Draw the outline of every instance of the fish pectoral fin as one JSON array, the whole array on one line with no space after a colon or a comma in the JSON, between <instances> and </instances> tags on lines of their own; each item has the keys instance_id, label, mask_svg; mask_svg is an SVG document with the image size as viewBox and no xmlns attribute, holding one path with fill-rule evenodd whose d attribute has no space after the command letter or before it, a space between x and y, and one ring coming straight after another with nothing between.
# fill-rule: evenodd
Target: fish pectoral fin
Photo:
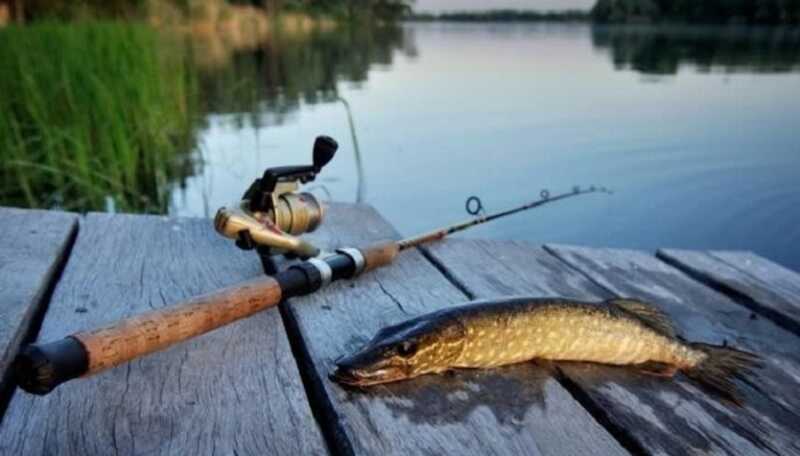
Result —
<instances>
[{"instance_id":1,"label":"fish pectoral fin","mask_svg":"<svg viewBox=\"0 0 800 456\"><path fill-rule=\"evenodd\" d=\"M649 361L644 363L634 365L639 371L645 374L662 377L673 377L678 372L678 368L675 366L670 364L653 361Z\"/></svg>"},{"instance_id":2,"label":"fish pectoral fin","mask_svg":"<svg viewBox=\"0 0 800 456\"><path fill-rule=\"evenodd\" d=\"M666 314L656 307L650 304L633 299L610 299L605 302L612 311L616 311L633 318L643 323L650 328L665 336L672 338L676 338L676 332L672 323Z\"/></svg>"}]
</instances>

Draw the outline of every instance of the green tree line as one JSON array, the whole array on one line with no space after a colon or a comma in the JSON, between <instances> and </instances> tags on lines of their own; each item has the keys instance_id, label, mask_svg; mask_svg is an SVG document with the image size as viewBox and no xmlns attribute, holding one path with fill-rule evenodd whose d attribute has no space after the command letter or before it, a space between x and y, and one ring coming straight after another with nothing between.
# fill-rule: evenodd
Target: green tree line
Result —
<instances>
[{"instance_id":1,"label":"green tree line","mask_svg":"<svg viewBox=\"0 0 800 456\"><path fill-rule=\"evenodd\" d=\"M32 20L56 18L71 19L92 17L97 18L132 18L145 16L150 11L154 10L154 4L167 4L189 16L193 10L200 9L207 3L216 3L220 0L4 0L0 0L0 4L8 2L13 17L18 20ZM226 0L225 3L240 5L249 5L261 8L271 13L279 13L283 11L295 11L334 16L344 18L376 18L382 20L395 20L410 13L411 9L411 0Z\"/></svg>"},{"instance_id":2,"label":"green tree line","mask_svg":"<svg viewBox=\"0 0 800 456\"><path fill-rule=\"evenodd\" d=\"M666 21L700 23L727 23L772 24L800 23L800 0L632 0L598 0L592 10L592 15L595 21L616 23L623 22L649 22Z\"/></svg>"}]
</instances>

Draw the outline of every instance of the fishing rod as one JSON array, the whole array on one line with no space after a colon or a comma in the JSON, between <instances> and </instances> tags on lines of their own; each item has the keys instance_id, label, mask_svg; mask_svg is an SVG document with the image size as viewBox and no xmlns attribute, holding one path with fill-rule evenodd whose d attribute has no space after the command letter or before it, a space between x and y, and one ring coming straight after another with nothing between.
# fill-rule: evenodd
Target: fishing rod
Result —
<instances>
[{"instance_id":1,"label":"fishing rod","mask_svg":"<svg viewBox=\"0 0 800 456\"><path fill-rule=\"evenodd\" d=\"M40 395L46 394L62 383L80 377L87 377L118 365L200 335L279 304L284 299L314 293L334 281L354 278L364 273L390 264L401 251L439 240L453 233L536 207L585 194L601 192L611 193L604 188L591 187L585 190L575 187L572 191L552 197L543 190L539 200L508 210L478 217L416 236L398 241L386 241L362 248L341 248L325 256L309 258L271 276L265 276L187 300L171 307L153 311L119 321L103 328L76 333L54 342L29 345L23 348L13 362L13 371L18 385L27 392ZM224 230L226 221L217 219L215 223L218 230ZM469 198L467 206L473 216L479 210L470 210Z\"/></svg>"}]
</instances>

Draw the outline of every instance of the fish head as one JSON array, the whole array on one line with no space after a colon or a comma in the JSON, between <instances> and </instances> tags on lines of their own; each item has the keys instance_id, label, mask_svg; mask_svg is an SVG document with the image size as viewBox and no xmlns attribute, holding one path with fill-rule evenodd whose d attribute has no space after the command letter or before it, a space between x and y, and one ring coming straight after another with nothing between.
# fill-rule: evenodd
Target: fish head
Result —
<instances>
[{"instance_id":1,"label":"fish head","mask_svg":"<svg viewBox=\"0 0 800 456\"><path fill-rule=\"evenodd\" d=\"M464 346L465 331L462 325L455 319L432 314L381 329L371 341L351 355L339 359L330 378L339 383L354 386L366 386L403 380L429 373L443 372L448 369L459 356Z\"/></svg>"}]
</instances>

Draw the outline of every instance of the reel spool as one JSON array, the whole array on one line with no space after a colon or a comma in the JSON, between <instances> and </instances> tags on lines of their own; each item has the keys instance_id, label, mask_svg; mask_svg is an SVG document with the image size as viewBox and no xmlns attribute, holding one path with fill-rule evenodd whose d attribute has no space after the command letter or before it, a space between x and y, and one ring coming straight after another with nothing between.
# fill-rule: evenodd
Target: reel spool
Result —
<instances>
[{"instance_id":1,"label":"reel spool","mask_svg":"<svg viewBox=\"0 0 800 456\"><path fill-rule=\"evenodd\" d=\"M286 166L267 169L260 178L256 179L244 194L238 206L219 208L214 223L216 230L224 236L236 240L236 245L244 250L256 249L260 256L266 273L272 276L277 270L272 255L282 255L291 258L297 257L305 259L317 256L321 250L296 236L313 231L322 223L324 215L324 207L313 194L306 192L298 192L300 185L313 181L324 166L332 160L338 147L336 140L326 136L318 136L315 141L313 149L313 164L301 166Z\"/></svg>"}]
</instances>

